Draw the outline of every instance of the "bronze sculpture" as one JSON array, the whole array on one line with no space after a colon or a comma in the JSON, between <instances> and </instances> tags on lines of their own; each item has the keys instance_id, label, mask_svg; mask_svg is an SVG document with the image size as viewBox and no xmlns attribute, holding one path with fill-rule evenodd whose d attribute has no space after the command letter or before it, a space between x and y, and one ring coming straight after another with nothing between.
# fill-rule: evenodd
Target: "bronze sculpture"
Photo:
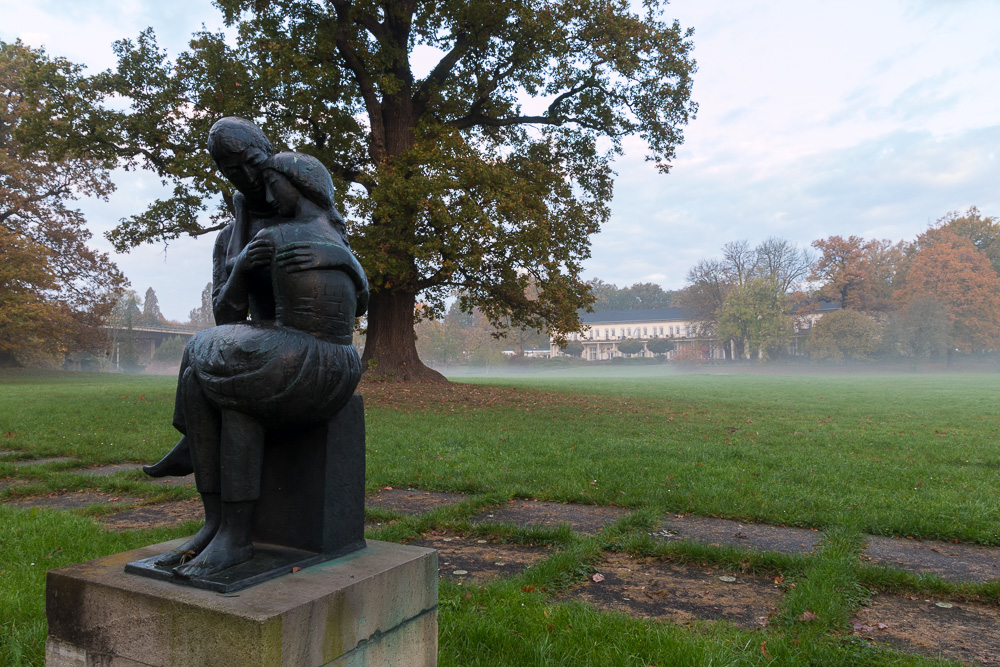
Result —
<instances>
[{"instance_id":1,"label":"bronze sculpture","mask_svg":"<svg viewBox=\"0 0 1000 667\"><path fill-rule=\"evenodd\" d=\"M181 474L193 466L205 509L206 523L189 541L155 559L152 566L184 579L210 576L253 558L251 528L255 504L260 496L266 433L324 422L334 417L352 397L361 375L360 361L352 342L354 318L366 312L368 292L365 274L348 246L344 221L334 207L332 179L322 163L310 156L290 152L273 155L263 134L246 120L229 118L213 126L209 147L220 169L238 187L236 221L220 233L214 255L216 327L199 332L186 346L180 372L174 423L185 436L151 474ZM365 543L355 529L349 539L335 544L352 550ZM363 488L363 426L361 422L360 484ZM149 574L149 567L131 571Z\"/></svg>"}]
</instances>

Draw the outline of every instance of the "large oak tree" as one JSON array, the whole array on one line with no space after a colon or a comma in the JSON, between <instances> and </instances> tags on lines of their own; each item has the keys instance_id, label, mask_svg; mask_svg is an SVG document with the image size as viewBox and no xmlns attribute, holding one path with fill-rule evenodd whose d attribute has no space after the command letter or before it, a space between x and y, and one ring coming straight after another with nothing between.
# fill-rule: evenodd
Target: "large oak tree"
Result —
<instances>
[{"instance_id":1,"label":"large oak tree","mask_svg":"<svg viewBox=\"0 0 1000 667\"><path fill-rule=\"evenodd\" d=\"M223 115L241 115L259 122L278 147L305 151L321 159L333 174L351 224L352 243L367 271L372 292L364 357L367 373L400 380L441 378L419 361L414 343L415 304L419 295L424 315L440 316L449 293L461 293L463 309L479 308L496 326L572 331L580 327L576 311L591 298L580 276L581 262L589 256L591 235L608 219L613 180L612 159L622 151L622 138L638 134L649 147L649 158L665 173L696 106L690 100L693 71L691 31L663 18L664 0L648 0L638 14L623 0L395 0L373 1L325 0L217 0L228 25L237 31L234 43L219 33L196 33L187 51L169 60L150 31L116 44L120 65L94 83L131 103L127 112L100 111L81 135L81 145L101 147L135 167L151 168L174 186L173 196L122 222L110 237L119 248L218 229L228 214L218 205L210 222L203 215L221 193L230 206L232 189L211 167L204 146L208 127ZM527 286L535 285L539 298L526 299Z\"/></svg>"}]
</instances>

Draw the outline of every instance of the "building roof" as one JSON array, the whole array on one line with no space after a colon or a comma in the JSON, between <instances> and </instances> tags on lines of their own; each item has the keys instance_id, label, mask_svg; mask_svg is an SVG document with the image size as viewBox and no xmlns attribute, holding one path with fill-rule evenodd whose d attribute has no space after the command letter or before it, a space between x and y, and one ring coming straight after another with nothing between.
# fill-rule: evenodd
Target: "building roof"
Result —
<instances>
[{"instance_id":1,"label":"building roof","mask_svg":"<svg viewBox=\"0 0 1000 667\"><path fill-rule=\"evenodd\" d=\"M686 321L694 319L696 310L689 308L669 307L655 309L633 310L599 311L588 313L584 312L580 314L581 322L585 325L613 324L624 323L641 323L671 321Z\"/></svg>"}]
</instances>

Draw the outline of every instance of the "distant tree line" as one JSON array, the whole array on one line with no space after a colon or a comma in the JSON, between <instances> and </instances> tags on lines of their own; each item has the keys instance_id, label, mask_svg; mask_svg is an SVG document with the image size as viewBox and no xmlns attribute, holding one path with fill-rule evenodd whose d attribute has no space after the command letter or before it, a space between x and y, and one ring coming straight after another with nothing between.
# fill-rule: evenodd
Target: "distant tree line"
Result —
<instances>
[{"instance_id":1,"label":"distant tree line","mask_svg":"<svg viewBox=\"0 0 1000 667\"><path fill-rule=\"evenodd\" d=\"M934 223L912 243L838 235L814 241L810 251L773 237L753 248L745 240L724 244L721 258L702 260L688 272L688 286L675 296L678 303L694 309L702 327L701 335L714 337L724 348L726 357L766 359L782 355L795 334L809 328L810 318L823 300L839 304L840 309L824 314L809 332L807 350L814 359L834 361L871 359L876 357L949 358L955 353L983 353L1000 347L1000 219L983 215L974 206L963 213L951 212Z\"/></svg>"}]
</instances>

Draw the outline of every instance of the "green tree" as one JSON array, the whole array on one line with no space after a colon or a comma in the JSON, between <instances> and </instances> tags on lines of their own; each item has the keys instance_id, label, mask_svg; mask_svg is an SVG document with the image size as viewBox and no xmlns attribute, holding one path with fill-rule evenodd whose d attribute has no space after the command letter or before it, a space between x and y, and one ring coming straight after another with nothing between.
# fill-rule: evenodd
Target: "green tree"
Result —
<instances>
[{"instance_id":1,"label":"green tree","mask_svg":"<svg viewBox=\"0 0 1000 667\"><path fill-rule=\"evenodd\" d=\"M201 295L201 305L197 308L191 310L189 314L189 323L199 328L207 328L215 326L215 322L212 301L212 293L213 285L211 281L205 285Z\"/></svg>"},{"instance_id":2,"label":"green tree","mask_svg":"<svg viewBox=\"0 0 1000 667\"><path fill-rule=\"evenodd\" d=\"M689 285L680 296L679 302L694 310L701 336L716 336L722 345L727 358L742 358L749 353L756 353L761 360L782 347L790 331L790 320L787 314L793 304L789 297L795 292L807 275L813 260L810 253L783 239L772 237L753 248L746 240L725 243L721 259L702 260L688 272Z\"/></svg>"},{"instance_id":3,"label":"green tree","mask_svg":"<svg viewBox=\"0 0 1000 667\"><path fill-rule=\"evenodd\" d=\"M154 361L170 365L176 365L180 363L185 345L184 340L179 336L172 336L165 339L155 351L152 358Z\"/></svg>"},{"instance_id":4,"label":"green tree","mask_svg":"<svg viewBox=\"0 0 1000 667\"><path fill-rule=\"evenodd\" d=\"M158 302L158 298L153 288L149 287L146 292L143 302L141 318L141 323L147 326L154 326L162 324L166 321L160 309Z\"/></svg>"},{"instance_id":5,"label":"green tree","mask_svg":"<svg viewBox=\"0 0 1000 667\"><path fill-rule=\"evenodd\" d=\"M0 354L8 360L40 353L57 356L73 350L104 348L107 339L100 327L126 281L107 255L87 246L90 235L81 212L70 207L70 202L82 196L106 197L113 187L107 176L110 163L87 157L72 157L69 140L82 109L92 109L95 98L80 73L81 67L62 59L51 59L41 50L30 49L19 42L0 44L0 227L5 262L22 267L14 277L0 281L0 310L4 310Z\"/></svg>"},{"instance_id":6,"label":"green tree","mask_svg":"<svg viewBox=\"0 0 1000 667\"><path fill-rule=\"evenodd\" d=\"M618 351L626 355L632 355L640 353L644 350L644 343L642 340L634 339L626 339L618 342L616 346Z\"/></svg>"},{"instance_id":7,"label":"green tree","mask_svg":"<svg viewBox=\"0 0 1000 667\"><path fill-rule=\"evenodd\" d=\"M787 312L786 296L775 282L765 277L755 277L744 284L731 289L718 315L717 334L720 341L732 341L736 349L735 358L757 355L758 360L766 360L782 349L792 330L791 319Z\"/></svg>"},{"instance_id":8,"label":"green tree","mask_svg":"<svg viewBox=\"0 0 1000 667\"><path fill-rule=\"evenodd\" d=\"M693 71L691 31L662 18L663 0L647 0L639 14L615 0L446 0L442 2L347 2L218 0L227 24L236 32L231 46L222 33L196 33L189 50L172 61L158 47L152 30L116 44L119 66L94 84L132 105L127 113L103 109L80 139L175 183L175 196L124 222L109 236L120 250L146 241L217 229L226 212L217 210L214 225L201 227L199 214L219 189L228 204L232 189L211 167L203 144L210 124L224 115L241 115L258 121L279 148L290 147L315 155L327 165L339 185L339 201L352 220L353 245L369 275L371 293L364 361L394 379L438 379L417 358L413 332L415 305L419 297L426 315L440 315L449 292L464 290L463 310L477 307L500 329L516 326L570 333L580 327L577 309L588 304L590 294L580 276L582 261L589 256L589 239L608 218L613 181L612 162L626 136L641 136L658 168L666 173L695 105L689 101ZM428 70L414 65L417 54L439 58ZM525 287L534 280L540 298L525 299Z\"/></svg>"},{"instance_id":9,"label":"green tree","mask_svg":"<svg viewBox=\"0 0 1000 667\"><path fill-rule=\"evenodd\" d=\"M673 351L676 347L675 343L666 339L656 338L646 342L646 348L654 354L658 355Z\"/></svg>"},{"instance_id":10,"label":"green tree","mask_svg":"<svg viewBox=\"0 0 1000 667\"><path fill-rule=\"evenodd\" d=\"M841 362L847 359L868 360L880 349L883 327L879 322L861 312L850 310L839 310L824 315L811 330L806 345L807 350L814 359Z\"/></svg>"},{"instance_id":11,"label":"green tree","mask_svg":"<svg viewBox=\"0 0 1000 667\"><path fill-rule=\"evenodd\" d=\"M889 353L911 358L925 358L947 356L953 348L954 324L946 305L928 296L919 296L912 299L899 311L894 314L885 328L884 347Z\"/></svg>"},{"instance_id":12,"label":"green tree","mask_svg":"<svg viewBox=\"0 0 1000 667\"><path fill-rule=\"evenodd\" d=\"M563 353L574 357L580 357L584 350L584 346L582 342L578 341L569 341L562 350Z\"/></svg>"},{"instance_id":13,"label":"green tree","mask_svg":"<svg viewBox=\"0 0 1000 667\"><path fill-rule=\"evenodd\" d=\"M594 279L588 283L594 296L592 307L594 311L627 310L638 310L671 307L673 292L664 290L658 285L654 283L636 283L629 287L619 288L613 284L605 283L599 279Z\"/></svg>"}]
</instances>

